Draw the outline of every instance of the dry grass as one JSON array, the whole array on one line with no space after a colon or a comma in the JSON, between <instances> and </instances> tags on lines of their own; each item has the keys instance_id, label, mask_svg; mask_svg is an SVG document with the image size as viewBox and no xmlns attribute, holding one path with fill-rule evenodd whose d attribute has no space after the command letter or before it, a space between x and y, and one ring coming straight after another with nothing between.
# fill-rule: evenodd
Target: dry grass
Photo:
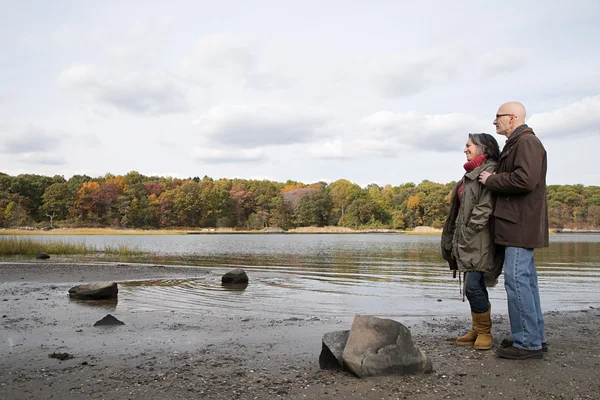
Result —
<instances>
[{"instance_id":1,"label":"dry grass","mask_svg":"<svg viewBox=\"0 0 600 400\"><path fill-rule=\"evenodd\" d=\"M84 243L71 243L59 241L55 241L45 242L23 237L0 237L0 256L35 255L42 253L57 255L85 255L102 253L105 254L125 256L130 256L144 254L140 250L130 248L124 245L112 246L107 246L103 249L98 249L94 246L90 246Z\"/></svg>"},{"instance_id":2,"label":"dry grass","mask_svg":"<svg viewBox=\"0 0 600 400\"><path fill-rule=\"evenodd\" d=\"M441 230L439 231L426 232L424 231L405 231L404 234L406 235L425 236L441 236L442 231Z\"/></svg>"},{"instance_id":3,"label":"dry grass","mask_svg":"<svg viewBox=\"0 0 600 400\"><path fill-rule=\"evenodd\" d=\"M183 235L187 233L187 231L181 230L147 230L125 229L99 228L63 228L59 229L55 229L47 231L37 230L26 230L12 229L0 230L0 234L5 235Z\"/></svg>"},{"instance_id":4,"label":"dry grass","mask_svg":"<svg viewBox=\"0 0 600 400\"><path fill-rule=\"evenodd\" d=\"M293 229L288 230L287 232L292 233L358 233L361 231L357 231L350 228L344 227L331 226L321 227L311 226L309 227L301 227Z\"/></svg>"}]
</instances>

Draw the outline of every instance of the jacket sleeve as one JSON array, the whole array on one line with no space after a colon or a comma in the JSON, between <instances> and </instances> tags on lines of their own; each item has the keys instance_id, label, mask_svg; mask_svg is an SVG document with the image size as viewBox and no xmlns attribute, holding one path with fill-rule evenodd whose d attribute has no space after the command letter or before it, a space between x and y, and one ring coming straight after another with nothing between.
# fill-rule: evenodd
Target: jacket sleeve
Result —
<instances>
[{"instance_id":1,"label":"jacket sleeve","mask_svg":"<svg viewBox=\"0 0 600 400\"><path fill-rule=\"evenodd\" d=\"M491 190L484 185L482 185L479 198L477 202L474 206L466 225L467 229L475 233L480 232L488 223L488 221L493 212L494 200L494 196Z\"/></svg>"},{"instance_id":2,"label":"jacket sleeve","mask_svg":"<svg viewBox=\"0 0 600 400\"><path fill-rule=\"evenodd\" d=\"M456 261L452 255L452 243L455 226L455 220L458 213L459 204L456 195L457 189L463 181L461 179L455 186L452 191L451 199L450 210L445 223L441 237L441 255L443 259L447 261L451 270L456 270L458 267Z\"/></svg>"},{"instance_id":3,"label":"jacket sleeve","mask_svg":"<svg viewBox=\"0 0 600 400\"><path fill-rule=\"evenodd\" d=\"M486 186L494 192L505 193L526 193L534 190L540 179L542 172L542 166L545 151L538 138L532 135L529 137L523 137L513 151L517 152L514 158L514 165L511 172L507 172L499 173L489 176L486 182Z\"/></svg>"}]
</instances>

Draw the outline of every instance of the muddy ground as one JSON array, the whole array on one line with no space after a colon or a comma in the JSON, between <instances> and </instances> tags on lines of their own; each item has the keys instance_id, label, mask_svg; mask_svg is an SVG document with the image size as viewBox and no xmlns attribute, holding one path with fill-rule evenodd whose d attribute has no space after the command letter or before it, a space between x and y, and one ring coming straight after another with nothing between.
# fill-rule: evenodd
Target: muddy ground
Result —
<instances>
[{"instance_id":1,"label":"muddy ground","mask_svg":"<svg viewBox=\"0 0 600 400\"><path fill-rule=\"evenodd\" d=\"M123 313L113 304L90 305L74 302L65 294L74 283L188 277L208 272L196 268L102 264L84 264L0 263L0 399L72 399L87 398L110 399L192 399L442 399L600 399L600 352L597 341L600 324L600 309L591 307L575 312L550 312L545 315L550 350L542 360L511 361L496 358L493 351L478 351L453 345L453 338L464 332L469 323L465 318L450 317L425 320L399 320L410 328L416 343L432 358L434 373L422 376L372 378L360 380L345 372L320 370L318 360L321 349L321 337L326 332L349 329L352 318L285 318L257 313L247 316L226 309L194 313L175 311L167 313L144 311ZM509 335L507 315L493 315L495 342ZM94 327L93 323L109 313L113 314L127 325L112 327ZM61 360L48 355L64 353L70 358Z\"/></svg>"}]
</instances>

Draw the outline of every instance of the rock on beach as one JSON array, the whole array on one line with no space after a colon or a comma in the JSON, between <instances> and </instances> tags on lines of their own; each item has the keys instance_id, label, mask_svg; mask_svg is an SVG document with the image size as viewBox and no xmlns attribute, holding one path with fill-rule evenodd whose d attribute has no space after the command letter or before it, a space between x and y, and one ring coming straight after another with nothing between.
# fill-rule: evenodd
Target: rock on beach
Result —
<instances>
[{"instance_id":1,"label":"rock on beach","mask_svg":"<svg viewBox=\"0 0 600 400\"><path fill-rule=\"evenodd\" d=\"M113 282L106 282L102 283L95 283L80 285L73 287L69 290L69 295L71 298L85 300L99 300L116 298L118 294L118 287L117 283Z\"/></svg>"},{"instance_id":2,"label":"rock on beach","mask_svg":"<svg viewBox=\"0 0 600 400\"><path fill-rule=\"evenodd\" d=\"M429 358L414 343L409 329L400 323L389 319L382 319L370 316L356 315L345 347L342 355L344 366L360 378L364 378L372 376L399 375L412 375L432 372L432 364Z\"/></svg>"},{"instance_id":3,"label":"rock on beach","mask_svg":"<svg viewBox=\"0 0 600 400\"><path fill-rule=\"evenodd\" d=\"M222 276L222 284L247 284L249 280L247 275L243 269L238 268L228 272Z\"/></svg>"}]
</instances>

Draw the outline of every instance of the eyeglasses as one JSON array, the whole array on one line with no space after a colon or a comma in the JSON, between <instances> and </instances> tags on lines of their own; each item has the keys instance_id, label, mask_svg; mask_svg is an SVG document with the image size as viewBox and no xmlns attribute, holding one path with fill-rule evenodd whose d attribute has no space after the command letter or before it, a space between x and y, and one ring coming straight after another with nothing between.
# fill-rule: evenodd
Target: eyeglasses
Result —
<instances>
[{"instance_id":1,"label":"eyeglasses","mask_svg":"<svg viewBox=\"0 0 600 400\"><path fill-rule=\"evenodd\" d=\"M515 114L496 114L496 120L502 118L500 117L508 116L512 116Z\"/></svg>"}]
</instances>

